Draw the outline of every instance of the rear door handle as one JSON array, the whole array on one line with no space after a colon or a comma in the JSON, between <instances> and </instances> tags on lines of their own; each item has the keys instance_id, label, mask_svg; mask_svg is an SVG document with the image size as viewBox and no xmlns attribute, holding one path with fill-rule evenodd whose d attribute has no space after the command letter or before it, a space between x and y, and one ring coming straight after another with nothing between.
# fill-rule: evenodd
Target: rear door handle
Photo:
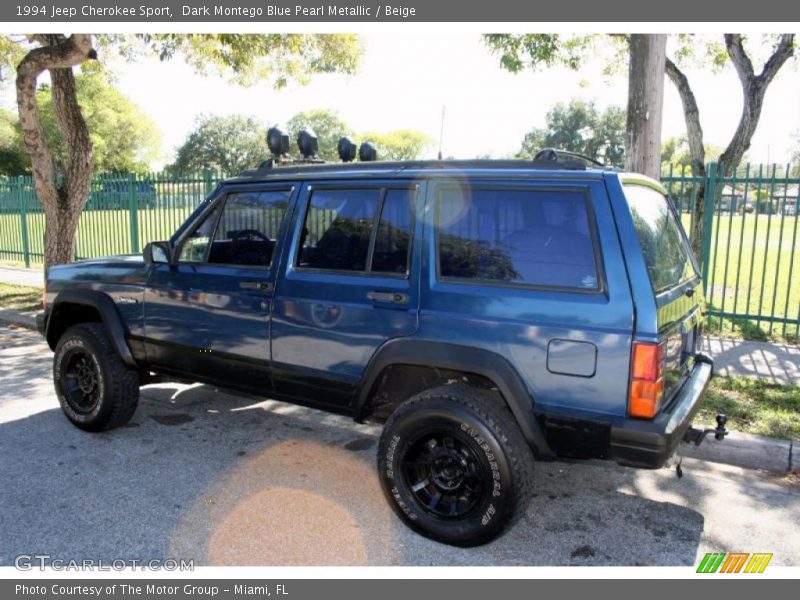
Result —
<instances>
[{"instance_id":1,"label":"rear door handle","mask_svg":"<svg viewBox=\"0 0 800 600\"><path fill-rule=\"evenodd\" d=\"M386 292L374 290L367 293L367 299L376 302L399 304L408 304L409 300L409 296L407 294L396 292Z\"/></svg>"},{"instance_id":2,"label":"rear door handle","mask_svg":"<svg viewBox=\"0 0 800 600\"><path fill-rule=\"evenodd\" d=\"M239 284L240 288L248 290L263 292L271 292L273 289L273 285L271 282L261 281L241 281Z\"/></svg>"}]
</instances>

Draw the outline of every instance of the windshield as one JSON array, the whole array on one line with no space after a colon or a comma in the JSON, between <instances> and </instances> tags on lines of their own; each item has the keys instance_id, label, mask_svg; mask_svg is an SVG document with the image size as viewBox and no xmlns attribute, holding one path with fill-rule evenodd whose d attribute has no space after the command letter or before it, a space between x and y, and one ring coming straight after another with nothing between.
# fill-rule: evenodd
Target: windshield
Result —
<instances>
[{"instance_id":1,"label":"windshield","mask_svg":"<svg viewBox=\"0 0 800 600\"><path fill-rule=\"evenodd\" d=\"M671 288L696 275L690 254L690 249L681 231L681 226L669 204L669 200L661 193L649 187L635 184L623 185L631 212L637 236L641 247L653 290L657 294Z\"/></svg>"}]
</instances>

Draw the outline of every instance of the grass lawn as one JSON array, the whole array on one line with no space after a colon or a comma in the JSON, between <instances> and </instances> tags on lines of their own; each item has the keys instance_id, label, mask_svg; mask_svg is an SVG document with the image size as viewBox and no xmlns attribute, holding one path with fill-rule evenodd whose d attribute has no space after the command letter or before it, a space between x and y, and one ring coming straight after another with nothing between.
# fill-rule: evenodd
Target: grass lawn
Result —
<instances>
[{"instance_id":1,"label":"grass lawn","mask_svg":"<svg viewBox=\"0 0 800 600\"><path fill-rule=\"evenodd\" d=\"M6 308L24 311L36 311L41 309L42 290L39 288L14 285L0 282L0 308Z\"/></svg>"},{"instance_id":2,"label":"grass lawn","mask_svg":"<svg viewBox=\"0 0 800 600\"><path fill-rule=\"evenodd\" d=\"M800 440L800 387L795 386L775 384L756 379L737 377L732 378L716 377L711 383L698 415L696 425L712 427L716 426L715 415L722 412L728 416L728 429L748 433L781 438L792 438Z\"/></svg>"},{"instance_id":3,"label":"grass lawn","mask_svg":"<svg viewBox=\"0 0 800 600\"><path fill-rule=\"evenodd\" d=\"M799 341L798 325L772 322L757 317L772 316L800 320L800 285L796 284L800 276L800 220L793 216L775 215L734 214L724 213L715 217L712 233L711 269L707 289L707 300L712 311L751 315L751 318L735 318L712 316L707 323L711 332L730 337L742 337L746 339ZM683 214L684 227L689 227L689 215Z\"/></svg>"}]
</instances>

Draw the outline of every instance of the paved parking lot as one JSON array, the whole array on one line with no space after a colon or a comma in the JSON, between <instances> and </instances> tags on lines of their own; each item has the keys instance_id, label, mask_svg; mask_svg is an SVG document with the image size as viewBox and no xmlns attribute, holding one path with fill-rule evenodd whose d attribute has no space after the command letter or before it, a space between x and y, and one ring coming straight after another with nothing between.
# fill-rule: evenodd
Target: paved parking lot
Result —
<instances>
[{"instance_id":1,"label":"paved parking lot","mask_svg":"<svg viewBox=\"0 0 800 600\"><path fill-rule=\"evenodd\" d=\"M57 559L194 559L195 564L570 565L694 565L708 551L774 552L773 564L800 565L800 486L795 479L685 459L682 480L670 469L639 471L602 462L538 463L534 498L524 519L505 537L480 548L458 549L431 542L408 531L392 514L380 491L373 463L379 430L345 418L269 400L224 394L206 386L162 385L143 387L141 405L128 427L100 434L82 433L63 418L51 387L51 352L34 332L0 326L0 565L9 565L18 554L46 553Z\"/></svg>"}]
</instances>

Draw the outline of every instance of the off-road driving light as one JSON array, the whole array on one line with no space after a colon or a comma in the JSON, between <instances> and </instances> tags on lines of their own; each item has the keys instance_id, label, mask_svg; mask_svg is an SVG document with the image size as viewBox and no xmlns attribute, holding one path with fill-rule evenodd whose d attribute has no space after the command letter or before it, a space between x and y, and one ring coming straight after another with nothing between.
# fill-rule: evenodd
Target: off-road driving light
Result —
<instances>
[{"instance_id":1,"label":"off-road driving light","mask_svg":"<svg viewBox=\"0 0 800 600\"><path fill-rule=\"evenodd\" d=\"M346 136L344 136L339 139L337 146L338 155L343 162L350 162L355 159L357 151L357 146L353 140Z\"/></svg>"},{"instance_id":2,"label":"off-road driving light","mask_svg":"<svg viewBox=\"0 0 800 600\"><path fill-rule=\"evenodd\" d=\"M664 352L663 345L654 343L634 342L632 356L630 389L628 407L629 415L633 417L646 418L653 418L657 413L663 397L663 390Z\"/></svg>"},{"instance_id":3,"label":"off-road driving light","mask_svg":"<svg viewBox=\"0 0 800 600\"><path fill-rule=\"evenodd\" d=\"M364 142L360 145L359 152L359 160L364 162L377 161L377 151L375 146L370 142Z\"/></svg>"},{"instance_id":4,"label":"off-road driving light","mask_svg":"<svg viewBox=\"0 0 800 600\"><path fill-rule=\"evenodd\" d=\"M267 133L267 142L270 152L276 157L280 157L289 153L289 136L277 127L271 127Z\"/></svg>"},{"instance_id":5,"label":"off-road driving light","mask_svg":"<svg viewBox=\"0 0 800 600\"><path fill-rule=\"evenodd\" d=\"M301 155L305 158L311 158L317 155L318 149L318 141L316 136L312 129L307 128L300 131L297 138L297 144Z\"/></svg>"}]
</instances>

